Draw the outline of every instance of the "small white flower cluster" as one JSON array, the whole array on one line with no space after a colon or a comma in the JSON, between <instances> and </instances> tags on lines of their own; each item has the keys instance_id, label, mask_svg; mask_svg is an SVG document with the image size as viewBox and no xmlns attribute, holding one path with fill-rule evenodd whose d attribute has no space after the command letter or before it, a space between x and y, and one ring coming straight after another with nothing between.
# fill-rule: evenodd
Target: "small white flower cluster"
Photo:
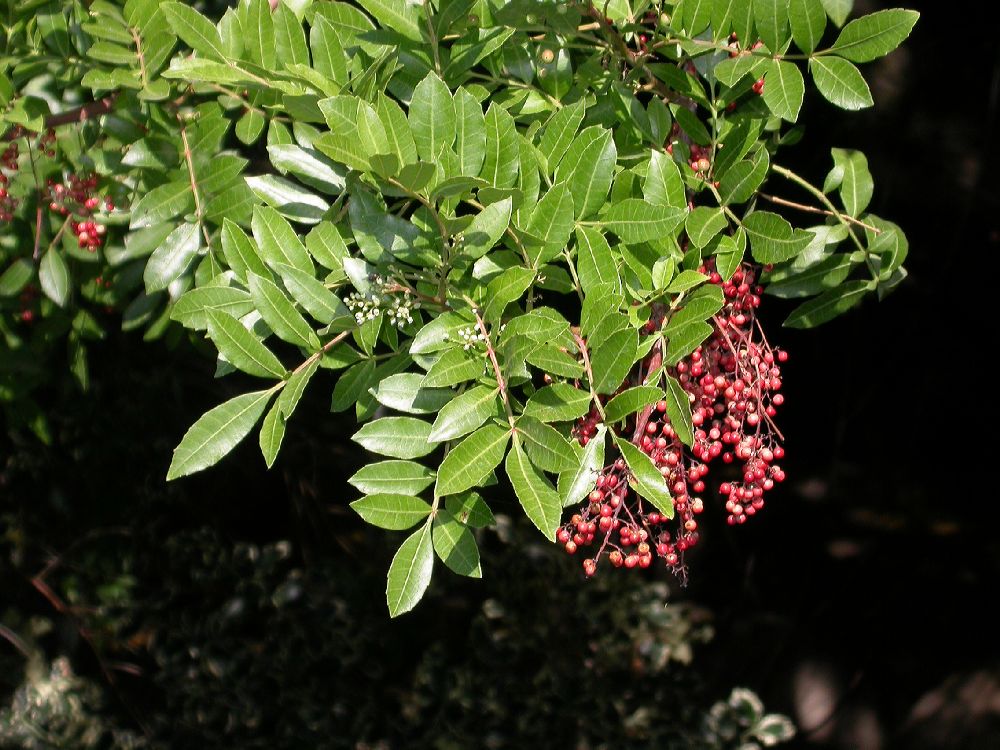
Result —
<instances>
[{"instance_id":1,"label":"small white flower cluster","mask_svg":"<svg viewBox=\"0 0 1000 750\"><path fill-rule=\"evenodd\" d=\"M475 323L477 325L464 328L458 330L458 337L464 341L463 350L467 351L486 341L486 336L482 331L479 323Z\"/></svg>"},{"instance_id":2,"label":"small white flower cluster","mask_svg":"<svg viewBox=\"0 0 1000 750\"><path fill-rule=\"evenodd\" d=\"M381 312L380 306L381 298L374 294L369 297L358 292L354 292L347 297L346 302L348 309L354 312L356 321L359 326L369 320L375 319Z\"/></svg>"},{"instance_id":3,"label":"small white flower cluster","mask_svg":"<svg viewBox=\"0 0 1000 750\"><path fill-rule=\"evenodd\" d=\"M385 312L391 323L400 328L413 323L413 311L419 308L420 304L418 300L413 299L409 291L404 290L400 297L385 291L386 285L383 279L379 276L375 276L374 281L379 284L382 292L365 295L355 291L346 298L346 306L354 313L357 324L360 325L379 316L383 311L383 305L386 305Z\"/></svg>"},{"instance_id":4,"label":"small white flower cluster","mask_svg":"<svg viewBox=\"0 0 1000 750\"><path fill-rule=\"evenodd\" d=\"M419 301L411 299L409 292L404 292L402 298L398 297L393 297L391 306L386 312L391 323L402 329L404 326L413 322L412 311L419 308Z\"/></svg>"}]
</instances>

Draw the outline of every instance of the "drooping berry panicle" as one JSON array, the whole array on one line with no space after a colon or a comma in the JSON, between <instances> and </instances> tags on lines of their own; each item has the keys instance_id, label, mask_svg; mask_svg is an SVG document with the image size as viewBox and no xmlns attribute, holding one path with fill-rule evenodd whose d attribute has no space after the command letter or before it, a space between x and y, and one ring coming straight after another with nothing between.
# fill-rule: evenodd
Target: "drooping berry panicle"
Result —
<instances>
[{"instance_id":1,"label":"drooping berry panicle","mask_svg":"<svg viewBox=\"0 0 1000 750\"><path fill-rule=\"evenodd\" d=\"M705 342L668 371L687 395L692 413L693 445L683 445L667 415L666 401L631 417L622 434L650 457L663 476L672 499L675 518L669 519L635 492L635 482L622 457L600 471L587 501L558 533L558 540L571 555L600 539L597 552L583 561L585 574L592 576L604 555L614 567L650 567L654 553L683 580L687 578L684 553L699 542L697 517L704 509L705 478L713 461L738 465L739 472L719 485L719 493L724 497L728 524L741 525L765 506L764 495L786 476L777 462L784 457L783 437L772 419L783 402L781 367L788 354L771 346L756 316L763 289L755 285L756 271L745 265L724 281L710 260L701 270L723 291L724 306L710 321L713 331ZM573 433L584 446L595 433L601 416L594 410L579 421ZM656 310L642 332L651 333L664 322Z\"/></svg>"}]
</instances>

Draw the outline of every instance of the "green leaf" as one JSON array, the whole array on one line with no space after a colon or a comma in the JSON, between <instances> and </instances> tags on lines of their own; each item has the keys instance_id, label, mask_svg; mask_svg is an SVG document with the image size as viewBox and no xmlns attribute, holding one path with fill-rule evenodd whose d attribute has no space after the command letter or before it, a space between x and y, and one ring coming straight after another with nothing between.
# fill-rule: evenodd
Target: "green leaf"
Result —
<instances>
[{"instance_id":1,"label":"green leaf","mask_svg":"<svg viewBox=\"0 0 1000 750\"><path fill-rule=\"evenodd\" d=\"M353 317L347 307L320 281L311 274L284 264L277 264L276 269L281 277L285 287L296 302L300 305L318 322L328 325L339 319L353 322Z\"/></svg>"},{"instance_id":2,"label":"green leaf","mask_svg":"<svg viewBox=\"0 0 1000 750\"><path fill-rule=\"evenodd\" d=\"M477 349L466 350L460 346L446 352L431 366L423 380L423 386L428 388L447 387L478 378L483 374L485 365L485 355Z\"/></svg>"},{"instance_id":3,"label":"green leaf","mask_svg":"<svg viewBox=\"0 0 1000 750\"><path fill-rule=\"evenodd\" d=\"M665 357L665 363L670 367L692 352L713 332L712 326L704 322L698 320L689 322L670 331L667 350Z\"/></svg>"},{"instance_id":4,"label":"green leaf","mask_svg":"<svg viewBox=\"0 0 1000 750\"><path fill-rule=\"evenodd\" d=\"M686 270L676 276L665 290L670 293L678 293L686 291L703 283L709 278L706 275L696 271Z\"/></svg>"},{"instance_id":5,"label":"green leaf","mask_svg":"<svg viewBox=\"0 0 1000 750\"><path fill-rule=\"evenodd\" d=\"M412 132L406 117L399 105L393 100L381 93L380 93L377 101L376 112L382 124L393 153L397 156L403 165L417 161L418 155Z\"/></svg>"},{"instance_id":6,"label":"green leaf","mask_svg":"<svg viewBox=\"0 0 1000 750\"><path fill-rule=\"evenodd\" d=\"M168 481L197 472L215 464L231 451L253 428L263 413L274 391L270 389L239 395L212 409L199 418L186 433L174 451L172 461L166 477Z\"/></svg>"},{"instance_id":7,"label":"green leaf","mask_svg":"<svg viewBox=\"0 0 1000 750\"><path fill-rule=\"evenodd\" d=\"M454 398L451 389L422 388L423 375L416 373L397 373L382 380L374 390L373 394L379 403L395 410L413 414L424 414L437 412Z\"/></svg>"},{"instance_id":8,"label":"green leaf","mask_svg":"<svg viewBox=\"0 0 1000 750\"><path fill-rule=\"evenodd\" d=\"M268 0L250 0L244 16L243 31L245 51L249 56L250 61L267 69L273 69L275 64L275 43L273 22L271 18L271 8Z\"/></svg>"},{"instance_id":9,"label":"green leaf","mask_svg":"<svg viewBox=\"0 0 1000 750\"><path fill-rule=\"evenodd\" d=\"M475 322L455 312L446 312L433 319L426 325L418 331L410 345L409 352L413 354L428 354L453 347L460 339L458 334L459 330L469 327Z\"/></svg>"},{"instance_id":10,"label":"green leaf","mask_svg":"<svg viewBox=\"0 0 1000 750\"><path fill-rule=\"evenodd\" d=\"M208 312L213 311L237 318L249 313L254 307L249 294L241 289L230 287L209 286L191 289L180 297L171 309L171 318L179 322L187 328L195 330L205 330L208 326Z\"/></svg>"},{"instance_id":11,"label":"green leaf","mask_svg":"<svg viewBox=\"0 0 1000 750\"><path fill-rule=\"evenodd\" d=\"M581 322L581 330L590 347L596 347L612 333L628 326L629 322L626 317L617 313L623 305L623 299L621 294L613 291L607 287L603 287L587 296L583 301L580 318Z\"/></svg>"},{"instance_id":12,"label":"green leaf","mask_svg":"<svg viewBox=\"0 0 1000 750\"><path fill-rule=\"evenodd\" d=\"M541 242L540 247L528 247L528 254L535 268L556 257L565 247L573 227L573 196L566 182L560 182L548 191L536 205L526 230L531 237Z\"/></svg>"},{"instance_id":13,"label":"green leaf","mask_svg":"<svg viewBox=\"0 0 1000 750\"><path fill-rule=\"evenodd\" d=\"M254 209L252 221L253 235L258 244L260 254L268 265L275 269L280 264L286 264L311 275L315 272L312 261L306 249L289 223L275 209L265 206L259 206Z\"/></svg>"},{"instance_id":14,"label":"green leaf","mask_svg":"<svg viewBox=\"0 0 1000 750\"><path fill-rule=\"evenodd\" d=\"M257 246L246 235L241 228L227 218L223 224L221 235L221 247L227 263L241 282L246 283L248 270L260 275L266 275L269 271L260 256Z\"/></svg>"},{"instance_id":15,"label":"green leaf","mask_svg":"<svg viewBox=\"0 0 1000 750\"><path fill-rule=\"evenodd\" d=\"M130 230L151 227L190 211L195 207L190 182L186 180L181 180L156 187L143 195L132 207L130 218Z\"/></svg>"},{"instance_id":16,"label":"green leaf","mask_svg":"<svg viewBox=\"0 0 1000 750\"><path fill-rule=\"evenodd\" d=\"M446 500L446 509L460 522L472 528L480 528L495 525L496 521L489 507L477 492L468 492L455 495L449 495Z\"/></svg>"},{"instance_id":17,"label":"green leaf","mask_svg":"<svg viewBox=\"0 0 1000 750\"><path fill-rule=\"evenodd\" d=\"M693 142L703 146L707 146L711 143L712 137L709 133L705 125L695 113L685 107L676 104L671 106L671 110L678 124L684 132Z\"/></svg>"},{"instance_id":18,"label":"green leaf","mask_svg":"<svg viewBox=\"0 0 1000 750\"><path fill-rule=\"evenodd\" d=\"M313 149L308 149L292 144L271 144L267 148L272 165L283 173L289 172L303 182L328 194L341 194L346 184L347 168L329 160L319 152Z\"/></svg>"},{"instance_id":19,"label":"green leaf","mask_svg":"<svg viewBox=\"0 0 1000 750\"><path fill-rule=\"evenodd\" d=\"M359 0L359 4L378 21L382 27L396 32L411 40L418 42L422 41L419 22L420 14L416 6L407 0Z\"/></svg>"},{"instance_id":20,"label":"green leaf","mask_svg":"<svg viewBox=\"0 0 1000 750\"><path fill-rule=\"evenodd\" d=\"M706 206L699 206L689 213L685 223L686 231L689 238L695 247L702 248L706 246L711 239L728 226L728 221L721 206L714 208Z\"/></svg>"},{"instance_id":21,"label":"green leaf","mask_svg":"<svg viewBox=\"0 0 1000 750\"><path fill-rule=\"evenodd\" d=\"M821 94L834 105L846 110L859 110L874 105L869 87L859 70L851 63L839 57L817 57L810 62L810 69L815 83Z\"/></svg>"},{"instance_id":22,"label":"green leaf","mask_svg":"<svg viewBox=\"0 0 1000 750\"><path fill-rule=\"evenodd\" d=\"M260 377L283 379L287 372L277 357L261 342L237 320L223 313L208 310L205 314L209 335L220 352L230 364L246 373Z\"/></svg>"},{"instance_id":23,"label":"green leaf","mask_svg":"<svg viewBox=\"0 0 1000 750\"><path fill-rule=\"evenodd\" d=\"M477 259L484 255L495 246L510 224L512 209L512 202L511 197L491 204L478 213L463 233L462 255Z\"/></svg>"},{"instance_id":24,"label":"green leaf","mask_svg":"<svg viewBox=\"0 0 1000 750\"><path fill-rule=\"evenodd\" d=\"M686 446L693 446L694 437L690 402L687 393L676 379L666 374L666 413L677 436Z\"/></svg>"},{"instance_id":25,"label":"green leaf","mask_svg":"<svg viewBox=\"0 0 1000 750\"><path fill-rule=\"evenodd\" d=\"M447 454L439 467L435 491L437 497L457 493L481 485L502 460L510 437L510 429L501 427L495 424L487 424L464 439Z\"/></svg>"},{"instance_id":26,"label":"green leaf","mask_svg":"<svg viewBox=\"0 0 1000 750\"><path fill-rule=\"evenodd\" d=\"M714 3L710 0L684 0L681 7L684 26L689 36L694 37L706 30L712 19L712 12Z\"/></svg>"},{"instance_id":27,"label":"green leaf","mask_svg":"<svg viewBox=\"0 0 1000 750\"><path fill-rule=\"evenodd\" d=\"M581 502L594 489L597 476L604 465L605 441L606 428L603 424L598 426L596 432L589 440L581 453L573 470L561 473L558 478L558 488L562 506L566 507Z\"/></svg>"},{"instance_id":28,"label":"green leaf","mask_svg":"<svg viewBox=\"0 0 1000 750\"><path fill-rule=\"evenodd\" d=\"M683 306L672 314L664 331L669 334L674 330L693 321L704 321L719 311L724 306L724 296L720 287L715 285L704 285L695 292L686 297L682 302Z\"/></svg>"},{"instance_id":29,"label":"green leaf","mask_svg":"<svg viewBox=\"0 0 1000 750\"><path fill-rule=\"evenodd\" d=\"M686 209L687 205L686 189L678 167L669 155L657 150L653 150L647 168L646 178L643 187L643 196L645 200L652 204L672 207L678 209Z\"/></svg>"},{"instance_id":30,"label":"green leaf","mask_svg":"<svg viewBox=\"0 0 1000 750\"><path fill-rule=\"evenodd\" d=\"M346 57L338 35L332 25L319 13L314 15L310 30L309 43L313 61L313 68L320 74L336 83L339 89L346 86L348 81L348 73Z\"/></svg>"},{"instance_id":31,"label":"green leaf","mask_svg":"<svg viewBox=\"0 0 1000 750\"><path fill-rule=\"evenodd\" d=\"M829 17L838 28L842 26L853 9L854 0L820 0Z\"/></svg>"},{"instance_id":32,"label":"green leaf","mask_svg":"<svg viewBox=\"0 0 1000 750\"><path fill-rule=\"evenodd\" d=\"M479 176L497 188L507 188L513 186L517 177L519 161L519 145L514 120L507 111L494 102L490 106L485 116L486 132L486 150L482 170Z\"/></svg>"},{"instance_id":33,"label":"green leaf","mask_svg":"<svg viewBox=\"0 0 1000 750\"><path fill-rule=\"evenodd\" d=\"M663 514L668 518L673 518L674 514L673 502L664 478L649 456L628 441L615 435L614 440L628 466L631 476L630 483L635 491L651 503Z\"/></svg>"},{"instance_id":34,"label":"green leaf","mask_svg":"<svg viewBox=\"0 0 1000 750\"><path fill-rule=\"evenodd\" d=\"M401 495L415 496L434 483L434 473L425 466L411 461L389 460L366 464L347 481L364 494L387 493Z\"/></svg>"},{"instance_id":35,"label":"green leaf","mask_svg":"<svg viewBox=\"0 0 1000 750\"><path fill-rule=\"evenodd\" d=\"M793 228L785 219L773 213L764 211L756 211L743 218L743 225L749 235L752 253L755 260L763 264L777 263L794 257L808 245L812 238L812 233Z\"/></svg>"},{"instance_id":36,"label":"green leaf","mask_svg":"<svg viewBox=\"0 0 1000 750\"><path fill-rule=\"evenodd\" d=\"M460 175L475 177L480 174L485 156L486 148L486 130L485 119L481 105L475 97L462 87L455 92L454 99L456 118L456 153L458 157L458 171Z\"/></svg>"},{"instance_id":37,"label":"green leaf","mask_svg":"<svg viewBox=\"0 0 1000 750\"><path fill-rule=\"evenodd\" d=\"M663 398L663 389L652 386L636 386L627 389L612 398L604 407L606 423L612 424L620 421L630 415L639 411L648 406L657 402Z\"/></svg>"},{"instance_id":38,"label":"green leaf","mask_svg":"<svg viewBox=\"0 0 1000 750\"><path fill-rule=\"evenodd\" d=\"M387 577L386 599L390 616L396 617L413 609L422 597L431 580L434 557L431 536L430 524L426 523L405 540L393 558ZM374 0L366 0L366 5L371 4Z\"/></svg>"},{"instance_id":39,"label":"green leaf","mask_svg":"<svg viewBox=\"0 0 1000 750\"><path fill-rule=\"evenodd\" d=\"M327 222L322 222L314 227L305 238L305 244L312 257L325 268L335 271L342 272L344 267L343 262L350 254L343 239L333 223Z\"/></svg>"},{"instance_id":40,"label":"green leaf","mask_svg":"<svg viewBox=\"0 0 1000 750\"><path fill-rule=\"evenodd\" d=\"M162 73L163 77L169 79L179 79L190 82L197 83L233 84L250 86L254 83L249 73L236 66L196 57L188 58L174 58L169 68Z\"/></svg>"},{"instance_id":41,"label":"green leaf","mask_svg":"<svg viewBox=\"0 0 1000 750\"><path fill-rule=\"evenodd\" d=\"M874 289L874 282L870 280L847 281L836 288L830 290L819 296L804 303L795 309L782 324L786 327L795 328L810 328L815 327L840 315L856 305L866 293Z\"/></svg>"},{"instance_id":42,"label":"green leaf","mask_svg":"<svg viewBox=\"0 0 1000 750\"><path fill-rule=\"evenodd\" d=\"M294 371L287 381L279 396L277 405L282 416L286 419L291 417L314 374L319 369L319 358L311 358L305 366L301 366Z\"/></svg>"},{"instance_id":43,"label":"green leaf","mask_svg":"<svg viewBox=\"0 0 1000 750\"><path fill-rule=\"evenodd\" d=\"M635 361L638 344L638 332L633 328L629 327L613 333L591 351L590 357L594 379L593 387L596 393L614 393L622 384Z\"/></svg>"},{"instance_id":44,"label":"green leaf","mask_svg":"<svg viewBox=\"0 0 1000 750\"><path fill-rule=\"evenodd\" d=\"M433 542L435 551L448 568L457 574L475 578L481 578L480 556L474 535L469 528L457 520L446 510L439 510L433 522Z\"/></svg>"},{"instance_id":45,"label":"green leaf","mask_svg":"<svg viewBox=\"0 0 1000 750\"><path fill-rule=\"evenodd\" d=\"M42 256L39 266L39 280L42 290L47 297L61 307L65 307L69 300L71 288L71 281L68 267L65 260L55 247L50 247Z\"/></svg>"},{"instance_id":46,"label":"green leaf","mask_svg":"<svg viewBox=\"0 0 1000 750\"><path fill-rule=\"evenodd\" d=\"M223 49L221 37L213 24L197 11L185 3L177 2L164 2L160 7L172 29L182 41L194 50L200 53L221 61L226 61L226 55Z\"/></svg>"},{"instance_id":47,"label":"green leaf","mask_svg":"<svg viewBox=\"0 0 1000 750\"><path fill-rule=\"evenodd\" d=\"M353 365L340 376L333 391L331 402L331 411L337 412L344 411L352 407L366 394L374 383L376 378L374 361L367 359Z\"/></svg>"},{"instance_id":48,"label":"green leaf","mask_svg":"<svg viewBox=\"0 0 1000 750\"><path fill-rule=\"evenodd\" d=\"M753 0L754 17L758 34L768 49L774 52L779 52L784 44L788 39L788 23L789 9L787 0Z\"/></svg>"},{"instance_id":49,"label":"green leaf","mask_svg":"<svg viewBox=\"0 0 1000 750\"><path fill-rule=\"evenodd\" d=\"M541 154L545 157L548 168L548 174L554 174L556 169L573 140L582 121L585 113L586 105L583 99L571 105L557 110L548 121L538 147Z\"/></svg>"},{"instance_id":50,"label":"green leaf","mask_svg":"<svg viewBox=\"0 0 1000 750\"><path fill-rule=\"evenodd\" d=\"M577 458L573 449L564 437L552 427L530 416L522 416L517 421L515 427L534 465L546 471L557 473L569 470L575 466Z\"/></svg>"},{"instance_id":51,"label":"green leaf","mask_svg":"<svg viewBox=\"0 0 1000 750\"><path fill-rule=\"evenodd\" d=\"M606 201L613 177L617 154L611 131L601 130L597 138L592 139L581 147L581 141L583 136L571 145L563 164L569 163L572 168L565 171L560 167L559 180L565 179L572 197L576 219L585 219L597 211Z\"/></svg>"},{"instance_id":52,"label":"green leaf","mask_svg":"<svg viewBox=\"0 0 1000 750\"><path fill-rule=\"evenodd\" d=\"M309 65L309 52L301 22L289 8L283 3L279 3L272 15L274 32L275 56L280 66L286 66L298 64Z\"/></svg>"},{"instance_id":53,"label":"green leaf","mask_svg":"<svg viewBox=\"0 0 1000 750\"><path fill-rule=\"evenodd\" d=\"M34 266L30 258L18 258L0 275L0 297L12 297L20 293L33 277L35 271Z\"/></svg>"},{"instance_id":54,"label":"green leaf","mask_svg":"<svg viewBox=\"0 0 1000 750\"><path fill-rule=\"evenodd\" d=\"M920 14L914 10L890 9L876 12L854 20L846 25L832 46L832 50L842 57L855 62L869 62L885 55L898 47L909 35Z\"/></svg>"},{"instance_id":55,"label":"green leaf","mask_svg":"<svg viewBox=\"0 0 1000 750\"><path fill-rule=\"evenodd\" d=\"M791 298L811 296L839 286L847 277L858 261L854 260L849 253L834 253L799 273L790 276L777 282L773 282L766 287L766 293L781 298Z\"/></svg>"},{"instance_id":56,"label":"green leaf","mask_svg":"<svg viewBox=\"0 0 1000 750\"><path fill-rule=\"evenodd\" d=\"M370 451L395 458L410 459L425 455L436 447L429 440L430 424L426 421L411 417L384 417L363 425L351 439Z\"/></svg>"},{"instance_id":57,"label":"green leaf","mask_svg":"<svg viewBox=\"0 0 1000 750\"><path fill-rule=\"evenodd\" d=\"M565 421L577 419L589 411L591 398L589 392L574 387L564 383L554 383L535 392L529 399L524 408L523 413L534 417L545 422Z\"/></svg>"},{"instance_id":58,"label":"green leaf","mask_svg":"<svg viewBox=\"0 0 1000 750\"><path fill-rule=\"evenodd\" d=\"M350 507L367 522L380 528L391 530L405 530L411 528L429 516L432 510L431 506L425 501L416 497L401 494L380 493L369 495L350 503Z\"/></svg>"},{"instance_id":59,"label":"green leaf","mask_svg":"<svg viewBox=\"0 0 1000 750\"><path fill-rule=\"evenodd\" d=\"M607 213L604 219L607 228L616 234L624 242L629 244L649 241L674 236L674 232L683 222L686 216L686 210L651 204L644 200L629 198L613 205Z\"/></svg>"},{"instance_id":60,"label":"green leaf","mask_svg":"<svg viewBox=\"0 0 1000 750\"><path fill-rule=\"evenodd\" d=\"M826 13L820 0L788 0L788 11L793 39L801 51L807 54L812 53L820 41L826 26Z\"/></svg>"},{"instance_id":61,"label":"green leaf","mask_svg":"<svg viewBox=\"0 0 1000 750\"><path fill-rule=\"evenodd\" d=\"M451 400L441 408L434 422L428 439L433 442L442 442L455 439L475 430L497 412L499 389L481 385L476 385Z\"/></svg>"},{"instance_id":62,"label":"green leaf","mask_svg":"<svg viewBox=\"0 0 1000 750\"><path fill-rule=\"evenodd\" d=\"M584 369L583 365L573 356L555 345L543 344L526 355L526 361L546 373L563 377L576 379L582 376Z\"/></svg>"},{"instance_id":63,"label":"green leaf","mask_svg":"<svg viewBox=\"0 0 1000 750\"><path fill-rule=\"evenodd\" d=\"M329 204L320 197L288 180L274 175L245 176L246 185L264 202L273 207L283 216L293 221L312 224L319 222L329 208ZM316 144L319 149L319 142L332 134L326 134L317 140Z\"/></svg>"},{"instance_id":64,"label":"green leaf","mask_svg":"<svg viewBox=\"0 0 1000 750\"><path fill-rule=\"evenodd\" d=\"M165 289L188 268L198 251L200 243L199 225L191 223L181 223L169 234L151 255L146 265L143 276L146 289L149 293Z\"/></svg>"},{"instance_id":65,"label":"green leaf","mask_svg":"<svg viewBox=\"0 0 1000 750\"><path fill-rule=\"evenodd\" d=\"M455 139L457 126L454 101L448 87L435 73L431 72L415 87L409 110L409 121L413 137L418 153L423 160L433 163L438 160L443 150L451 147Z\"/></svg>"},{"instance_id":66,"label":"green leaf","mask_svg":"<svg viewBox=\"0 0 1000 750\"><path fill-rule=\"evenodd\" d=\"M513 266L500 274L488 283L484 297L488 300L483 315L485 319L497 322L508 305L520 299L532 284L536 276L536 272L532 269L521 266Z\"/></svg>"},{"instance_id":67,"label":"green leaf","mask_svg":"<svg viewBox=\"0 0 1000 750\"><path fill-rule=\"evenodd\" d=\"M598 284L610 284L616 290L621 290L621 282L615 257L604 235L596 227L578 226L576 230L577 272L584 295L589 294Z\"/></svg>"},{"instance_id":68,"label":"green leaf","mask_svg":"<svg viewBox=\"0 0 1000 750\"><path fill-rule=\"evenodd\" d=\"M285 418L276 402L267 413L262 423L259 435L259 444L267 469L272 467L280 450L285 432Z\"/></svg>"},{"instance_id":69,"label":"green leaf","mask_svg":"<svg viewBox=\"0 0 1000 750\"><path fill-rule=\"evenodd\" d=\"M508 455L505 465L506 472L521 505L528 517L547 539L554 541L561 517L562 503L559 495L545 477L531 462L518 441L515 441L513 448Z\"/></svg>"},{"instance_id":70,"label":"green leaf","mask_svg":"<svg viewBox=\"0 0 1000 750\"><path fill-rule=\"evenodd\" d=\"M867 208L873 195L874 184L865 155L859 151L836 149L832 149L832 153L836 166L842 173L839 192L841 199L848 214L856 217Z\"/></svg>"},{"instance_id":71,"label":"green leaf","mask_svg":"<svg viewBox=\"0 0 1000 750\"><path fill-rule=\"evenodd\" d=\"M769 60L765 68L765 83L763 91L763 100L773 114L791 122L795 122L802 104L805 90L803 77L798 67L793 62Z\"/></svg>"},{"instance_id":72,"label":"green leaf","mask_svg":"<svg viewBox=\"0 0 1000 750\"><path fill-rule=\"evenodd\" d=\"M723 175L719 189L720 194L725 204L743 203L754 197L767 175L770 168L769 154L766 148L760 148L751 160L740 161L734 165Z\"/></svg>"},{"instance_id":73,"label":"green leaf","mask_svg":"<svg viewBox=\"0 0 1000 750\"><path fill-rule=\"evenodd\" d=\"M278 286L266 278L249 273L248 280L251 296L263 319L277 336L285 341L312 351L320 349L320 342L313 330Z\"/></svg>"}]
</instances>

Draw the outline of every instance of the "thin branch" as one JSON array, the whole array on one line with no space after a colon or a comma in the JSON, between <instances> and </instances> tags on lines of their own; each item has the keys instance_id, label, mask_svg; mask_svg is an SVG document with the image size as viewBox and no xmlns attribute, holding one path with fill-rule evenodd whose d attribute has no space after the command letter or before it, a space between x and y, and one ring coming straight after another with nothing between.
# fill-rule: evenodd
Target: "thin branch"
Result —
<instances>
[{"instance_id":1,"label":"thin branch","mask_svg":"<svg viewBox=\"0 0 1000 750\"><path fill-rule=\"evenodd\" d=\"M586 342L577 331L573 330L572 333L574 340L582 354L585 372L587 377L592 401L595 405L601 417L601 422L605 421L605 415L603 407L593 385L594 378L588 350Z\"/></svg>"},{"instance_id":2,"label":"thin branch","mask_svg":"<svg viewBox=\"0 0 1000 750\"><path fill-rule=\"evenodd\" d=\"M144 54L142 48L142 41L138 31L134 28L130 27L129 30L136 48L137 59L139 63L141 80L144 89L148 83L148 77Z\"/></svg>"},{"instance_id":3,"label":"thin branch","mask_svg":"<svg viewBox=\"0 0 1000 750\"><path fill-rule=\"evenodd\" d=\"M118 96L118 92L114 92L101 99L66 111L51 115L45 118L43 126L45 130L67 124L86 121L95 117L110 113ZM11 141L20 136L16 128L10 128L0 140Z\"/></svg>"},{"instance_id":4,"label":"thin branch","mask_svg":"<svg viewBox=\"0 0 1000 750\"><path fill-rule=\"evenodd\" d=\"M845 214L838 215L836 212L807 205L795 202L776 196L761 192L758 192L759 196L775 204L793 208L801 211L828 216L848 221L852 223L876 234L881 233L881 230L871 225Z\"/></svg>"},{"instance_id":5,"label":"thin branch","mask_svg":"<svg viewBox=\"0 0 1000 750\"><path fill-rule=\"evenodd\" d=\"M193 158L186 132L186 126L182 123L180 128L180 132L186 164L195 205L195 211L198 222L206 241L206 246L211 246L211 240L207 229L203 221L203 212L200 195L193 163Z\"/></svg>"},{"instance_id":6,"label":"thin branch","mask_svg":"<svg viewBox=\"0 0 1000 750\"><path fill-rule=\"evenodd\" d=\"M771 170L795 183L817 198L847 230L850 237L858 249L864 253L866 265L873 279L878 283L878 274L872 262L869 251L862 243L855 232L849 217L838 210L823 191L813 185L805 179L791 170L776 164L771 164Z\"/></svg>"},{"instance_id":7,"label":"thin branch","mask_svg":"<svg viewBox=\"0 0 1000 750\"><path fill-rule=\"evenodd\" d=\"M491 338L487 330L486 324L473 300L466 296L465 301L470 304L471 309L477 320L477 327L484 337L488 356L496 378L503 403L511 429L513 432L515 419L511 406L507 385L502 373Z\"/></svg>"},{"instance_id":8,"label":"thin branch","mask_svg":"<svg viewBox=\"0 0 1000 750\"><path fill-rule=\"evenodd\" d=\"M429 0L424 0L423 4L424 10L424 16L434 60L435 70L439 77L443 75L439 47L438 38L431 19L431 6Z\"/></svg>"}]
</instances>

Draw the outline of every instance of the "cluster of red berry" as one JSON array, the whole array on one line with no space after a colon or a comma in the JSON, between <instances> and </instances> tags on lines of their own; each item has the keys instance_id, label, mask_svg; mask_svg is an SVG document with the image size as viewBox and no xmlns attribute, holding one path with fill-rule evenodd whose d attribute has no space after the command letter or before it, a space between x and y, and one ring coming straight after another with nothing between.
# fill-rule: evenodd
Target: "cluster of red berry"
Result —
<instances>
[{"instance_id":1,"label":"cluster of red berry","mask_svg":"<svg viewBox=\"0 0 1000 750\"><path fill-rule=\"evenodd\" d=\"M630 496L630 473L621 457L601 471L585 504L558 533L557 539L571 555L594 541L600 531L602 542L596 553L583 562L585 574L591 576L605 552L613 567L649 567L654 551L683 580L686 574L683 553L699 542L697 515L703 512L708 464L719 457L726 464L741 462L741 480L721 484L729 524L741 524L764 507L764 493L786 477L775 461L785 456L773 418L782 401L780 363L787 361L787 353L771 348L755 315L763 288L754 285L755 271L746 265L724 281L709 260L702 269L723 292L726 305L711 320L713 332L707 341L671 370L688 396L692 408L693 446L686 450L666 414L666 403L662 401L629 420L634 443L650 457L665 479L676 512L672 522L637 495ZM576 424L573 433L584 446L594 434L601 417L593 410Z\"/></svg>"},{"instance_id":2,"label":"cluster of red berry","mask_svg":"<svg viewBox=\"0 0 1000 750\"><path fill-rule=\"evenodd\" d=\"M18 171L19 146L16 140L11 140L0 155L0 167L12 171ZM12 136L16 137L19 127L12 132Z\"/></svg>"},{"instance_id":3,"label":"cluster of red berry","mask_svg":"<svg viewBox=\"0 0 1000 750\"><path fill-rule=\"evenodd\" d=\"M36 311L35 313L36 301L40 295L38 287L34 284L29 283L21 292L19 296L19 300L21 304L21 310L19 316L24 323L31 323L35 320Z\"/></svg>"},{"instance_id":4,"label":"cluster of red berry","mask_svg":"<svg viewBox=\"0 0 1000 750\"><path fill-rule=\"evenodd\" d=\"M82 217L83 221L70 220L70 229L77 238L79 247L89 249L92 253L101 246L106 230L105 226L89 218L101 207L101 199L94 195L98 182L96 175L79 176L71 173L67 184L59 183L52 179L48 180L43 199L49 202L49 210L66 217ZM104 199L104 209L110 211L114 209L113 201L108 197Z\"/></svg>"},{"instance_id":5,"label":"cluster of red berry","mask_svg":"<svg viewBox=\"0 0 1000 750\"><path fill-rule=\"evenodd\" d=\"M54 146L56 142L56 134L54 129L50 128L45 132L40 135L38 143L38 148L41 153L50 158L55 156Z\"/></svg>"},{"instance_id":6,"label":"cluster of red berry","mask_svg":"<svg viewBox=\"0 0 1000 750\"><path fill-rule=\"evenodd\" d=\"M7 188L8 182L8 177L0 172L0 222L10 222L13 218L14 211L16 210L18 203L17 199L9 195Z\"/></svg>"},{"instance_id":7,"label":"cluster of red berry","mask_svg":"<svg viewBox=\"0 0 1000 750\"><path fill-rule=\"evenodd\" d=\"M9 179L6 175L0 172L0 222L10 222L18 205L18 200L8 194ZM18 170L19 149L16 141L11 141L0 154L0 168L14 173ZM15 136L20 129L18 125L11 134Z\"/></svg>"}]
</instances>

